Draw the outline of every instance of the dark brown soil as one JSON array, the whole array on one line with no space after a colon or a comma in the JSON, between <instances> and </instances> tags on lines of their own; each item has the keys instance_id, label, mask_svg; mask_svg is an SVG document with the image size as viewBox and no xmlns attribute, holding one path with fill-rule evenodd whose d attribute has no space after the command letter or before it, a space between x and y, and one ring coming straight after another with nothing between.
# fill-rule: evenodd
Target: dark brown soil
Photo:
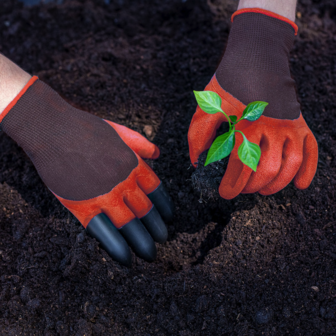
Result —
<instances>
[{"instance_id":1,"label":"dark brown soil","mask_svg":"<svg viewBox=\"0 0 336 336\"><path fill-rule=\"evenodd\" d=\"M194 190L200 195L199 202L205 202L209 201L212 202L220 200L220 196L218 190L221 181L224 175L228 165L229 160L229 156L219 161L211 163L206 166L204 165L206 161L208 150L200 155L198 159L198 164L196 168L191 175L191 179ZM216 137L229 131L228 123L223 123L217 131Z\"/></svg>"},{"instance_id":2,"label":"dark brown soil","mask_svg":"<svg viewBox=\"0 0 336 336\"><path fill-rule=\"evenodd\" d=\"M26 8L16 2L2 0L0 10L0 51L31 73L36 74L55 89L74 105L142 132L146 125L154 127L153 140L161 149L161 157L152 165L170 192L177 206L176 220L169 228L169 241L158 248L158 258L152 265L136 258L132 269L125 268L112 261L93 239L87 236L77 220L64 209L41 182L33 166L19 147L5 135L0 136L0 335L129 335L336 335L336 213L335 209L336 159L336 6L334 0L300 0L298 22L300 30L291 58L293 74L297 81L304 117L319 141L320 159L317 175L308 190L298 191L291 185L274 196L242 195L231 201L199 201L199 193L194 191L191 182L192 169L188 157L187 130L196 106L192 90L202 90L210 79L221 57L229 30L229 23L234 1L194 0L116 0L107 5L104 1L70 1L58 7L54 5Z\"/></svg>"},{"instance_id":3,"label":"dark brown soil","mask_svg":"<svg viewBox=\"0 0 336 336\"><path fill-rule=\"evenodd\" d=\"M191 180L194 188L196 192L200 193L200 202L207 201L211 202L220 200L220 196L218 190L219 186L224 175L229 161L229 156L223 159L209 164L205 167L204 165L206 161L208 151L204 151L200 156L198 160L198 165L195 170L191 176Z\"/></svg>"}]
</instances>

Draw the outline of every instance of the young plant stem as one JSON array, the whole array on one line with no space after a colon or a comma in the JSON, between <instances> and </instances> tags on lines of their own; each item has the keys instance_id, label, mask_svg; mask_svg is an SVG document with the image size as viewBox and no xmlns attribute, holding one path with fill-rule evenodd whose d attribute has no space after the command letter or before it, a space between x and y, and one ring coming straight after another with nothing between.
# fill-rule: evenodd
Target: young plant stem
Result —
<instances>
[{"instance_id":1,"label":"young plant stem","mask_svg":"<svg viewBox=\"0 0 336 336\"><path fill-rule=\"evenodd\" d=\"M242 134L243 138L245 138L246 140L246 138L243 132L239 131L240 130L235 130L236 133L238 133Z\"/></svg>"},{"instance_id":2,"label":"young plant stem","mask_svg":"<svg viewBox=\"0 0 336 336\"><path fill-rule=\"evenodd\" d=\"M221 112L224 114L228 121L229 125L229 131L233 130L232 129L232 126L230 118L229 118L225 112L221 109Z\"/></svg>"}]
</instances>

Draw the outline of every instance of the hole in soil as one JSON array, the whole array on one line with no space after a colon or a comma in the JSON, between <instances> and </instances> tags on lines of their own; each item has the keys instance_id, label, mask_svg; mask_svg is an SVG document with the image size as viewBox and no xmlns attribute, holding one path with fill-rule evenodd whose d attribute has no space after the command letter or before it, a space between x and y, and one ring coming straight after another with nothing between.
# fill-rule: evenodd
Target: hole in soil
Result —
<instances>
[{"instance_id":1,"label":"hole in soil","mask_svg":"<svg viewBox=\"0 0 336 336\"><path fill-rule=\"evenodd\" d=\"M107 51L104 51L100 53L100 57L103 62L110 62L114 65L116 65L117 61L117 59L111 52Z\"/></svg>"},{"instance_id":2,"label":"hole in soil","mask_svg":"<svg viewBox=\"0 0 336 336\"><path fill-rule=\"evenodd\" d=\"M210 224L210 230L208 233L206 237L201 244L201 245L195 254L197 256L197 260L192 263L192 265L202 264L204 261L209 252L220 245L222 240L222 233L225 227L228 223L228 222L227 218L221 218L216 218L219 219L215 222Z\"/></svg>"},{"instance_id":3,"label":"hole in soil","mask_svg":"<svg viewBox=\"0 0 336 336\"><path fill-rule=\"evenodd\" d=\"M330 18L336 22L336 7L332 6L334 7L331 7L330 12Z\"/></svg>"}]
</instances>

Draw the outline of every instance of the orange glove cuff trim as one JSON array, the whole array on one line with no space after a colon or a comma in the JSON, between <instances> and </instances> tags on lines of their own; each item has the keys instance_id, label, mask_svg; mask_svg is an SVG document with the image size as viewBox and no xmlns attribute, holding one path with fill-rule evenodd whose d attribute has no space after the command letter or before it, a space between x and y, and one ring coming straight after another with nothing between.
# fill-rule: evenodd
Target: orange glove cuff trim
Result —
<instances>
[{"instance_id":1,"label":"orange glove cuff trim","mask_svg":"<svg viewBox=\"0 0 336 336\"><path fill-rule=\"evenodd\" d=\"M18 101L22 96L28 89L38 78L37 76L33 76L19 93L4 110L0 115L0 124L2 121L9 112L16 104Z\"/></svg>"},{"instance_id":2,"label":"orange glove cuff trim","mask_svg":"<svg viewBox=\"0 0 336 336\"><path fill-rule=\"evenodd\" d=\"M298 32L298 26L291 20L285 17L275 13L271 11L266 10L259 8L245 8L239 10L232 14L231 21L232 23L234 19L237 15L245 13L257 13L266 15L280 20L285 22L289 24L294 28L295 34L296 36Z\"/></svg>"},{"instance_id":3,"label":"orange glove cuff trim","mask_svg":"<svg viewBox=\"0 0 336 336\"><path fill-rule=\"evenodd\" d=\"M146 195L154 191L160 185L160 180L155 174L139 156L136 154L139 164L131 173L126 180L120 183L108 193L91 199L79 201L67 200L53 193L58 199L82 224L86 228L92 218L101 213L106 214L118 229L132 220L136 217L141 218L147 214L152 208L152 204Z\"/></svg>"}]
</instances>

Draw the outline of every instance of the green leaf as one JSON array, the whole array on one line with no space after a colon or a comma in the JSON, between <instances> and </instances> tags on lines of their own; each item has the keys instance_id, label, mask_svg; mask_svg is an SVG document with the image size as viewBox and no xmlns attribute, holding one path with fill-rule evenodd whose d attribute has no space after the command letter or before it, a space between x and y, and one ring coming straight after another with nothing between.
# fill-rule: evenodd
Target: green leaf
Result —
<instances>
[{"instance_id":1,"label":"green leaf","mask_svg":"<svg viewBox=\"0 0 336 336\"><path fill-rule=\"evenodd\" d=\"M233 115L230 115L229 117L232 123L236 123L237 121L237 116Z\"/></svg>"},{"instance_id":2,"label":"green leaf","mask_svg":"<svg viewBox=\"0 0 336 336\"><path fill-rule=\"evenodd\" d=\"M247 105L247 106L243 112L243 115L241 119L245 119L250 121L254 121L258 119L261 116L265 109L268 104L268 103L261 101L256 101Z\"/></svg>"},{"instance_id":3,"label":"green leaf","mask_svg":"<svg viewBox=\"0 0 336 336\"><path fill-rule=\"evenodd\" d=\"M209 163L210 163L221 160L229 155L234 147L235 141L235 136L234 131L231 131L217 137L210 148L208 152L207 157L205 164L206 167Z\"/></svg>"},{"instance_id":4,"label":"green leaf","mask_svg":"<svg viewBox=\"0 0 336 336\"><path fill-rule=\"evenodd\" d=\"M221 111L222 113L221 105L222 101L220 97L217 93L210 91L194 91L195 96L198 104L203 111L210 114L214 114Z\"/></svg>"},{"instance_id":5,"label":"green leaf","mask_svg":"<svg viewBox=\"0 0 336 336\"><path fill-rule=\"evenodd\" d=\"M261 150L259 146L247 140L247 139L244 134L243 136L244 138L243 142L238 149L238 155L241 161L246 165L256 172L257 166L259 162L261 154Z\"/></svg>"}]
</instances>

